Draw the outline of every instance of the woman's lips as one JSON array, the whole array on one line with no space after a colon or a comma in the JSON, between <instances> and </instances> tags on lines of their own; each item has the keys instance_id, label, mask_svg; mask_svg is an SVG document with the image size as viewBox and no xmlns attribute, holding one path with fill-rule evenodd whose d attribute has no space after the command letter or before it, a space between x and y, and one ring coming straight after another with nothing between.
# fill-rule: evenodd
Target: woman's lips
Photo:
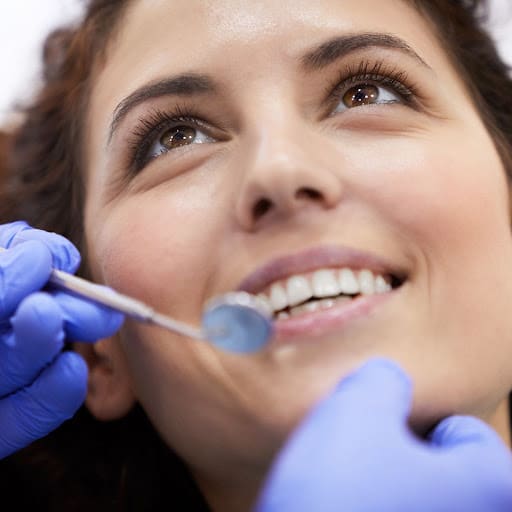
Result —
<instances>
[{"instance_id":1,"label":"woman's lips","mask_svg":"<svg viewBox=\"0 0 512 512\"><path fill-rule=\"evenodd\" d=\"M350 247L329 245L331 246L319 246L273 259L256 269L241 282L237 290L257 294L279 280L324 268L349 268L354 271L365 269L369 270L375 275L386 276L398 282L398 286L385 293L361 294L345 303L336 304L328 309L305 313L285 319L275 319L274 324L275 331L270 344L306 340L313 340L333 331L340 331L356 320L368 316L377 308L382 305L395 295L407 278L407 273L403 266L391 263L384 258L375 254Z\"/></svg>"},{"instance_id":2,"label":"woman's lips","mask_svg":"<svg viewBox=\"0 0 512 512\"><path fill-rule=\"evenodd\" d=\"M400 289L398 288L382 294L366 295L360 295L350 301L337 304L328 309L305 313L298 316L285 319L278 319L274 321L274 334L269 344L289 343L295 341L311 341L336 331L341 331L354 321L369 316L372 312L395 296Z\"/></svg>"},{"instance_id":3,"label":"woman's lips","mask_svg":"<svg viewBox=\"0 0 512 512\"><path fill-rule=\"evenodd\" d=\"M346 267L354 270L363 269L370 269L374 274L391 275L397 277L400 281L404 281L406 274L404 268L392 264L383 258L371 253L343 246L321 246L312 248L296 253L275 258L261 266L247 276L237 287L237 291L245 291L252 294L258 294L273 282L286 278L292 275L313 271L322 268L339 268Z\"/></svg>"}]
</instances>

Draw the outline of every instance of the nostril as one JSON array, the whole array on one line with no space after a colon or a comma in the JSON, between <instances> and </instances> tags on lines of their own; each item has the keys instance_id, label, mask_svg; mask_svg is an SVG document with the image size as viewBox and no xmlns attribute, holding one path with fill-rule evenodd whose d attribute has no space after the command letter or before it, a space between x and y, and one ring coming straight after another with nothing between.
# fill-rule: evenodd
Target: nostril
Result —
<instances>
[{"instance_id":1,"label":"nostril","mask_svg":"<svg viewBox=\"0 0 512 512\"><path fill-rule=\"evenodd\" d=\"M264 198L257 201L253 208L253 215L256 220L260 218L264 215L271 209L272 205L271 201L265 198Z\"/></svg>"},{"instance_id":2,"label":"nostril","mask_svg":"<svg viewBox=\"0 0 512 512\"><path fill-rule=\"evenodd\" d=\"M298 190L295 194L296 199L304 199L321 200L323 196L320 192L314 189L307 187L303 187Z\"/></svg>"}]
</instances>

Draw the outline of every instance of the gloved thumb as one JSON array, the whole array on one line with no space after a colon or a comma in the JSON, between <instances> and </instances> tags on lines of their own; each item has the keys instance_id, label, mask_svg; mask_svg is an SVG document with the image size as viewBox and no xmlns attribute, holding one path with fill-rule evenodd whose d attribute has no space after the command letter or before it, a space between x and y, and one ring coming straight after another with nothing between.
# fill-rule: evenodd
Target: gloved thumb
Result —
<instances>
[{"instance_id":1,"label":"gloved thumb","mask_svg":"<svg viewBox=\"0 0 512 512\"><path fill-rule=\"evenodd\" d=\"M412 397L412 382L405 372L393 361L382 358L376 358L369 361L340 382L331 397L327 399L330 408L337 407L342 417L353 423L355 427L363 425L373 425L378 424L380 429L389 420L393 426L400 424L405 425L407 417L410 412Z\"/></svg>"},{"instance_id":2,"label":"gloved thumb","mask_svg":"<svg viewBox=\"0 0 512 512\"><path fill-rule=\"evenodd\" d=\"M365 459L363 455L369 453L387 457L393 465L395 455L392 440L404 432L411 402L411 380L394 362L383 359L373 359L340 381L334 390L313 408L297 427L277 456L256 508L258 512L322 510L340 510L345 508L331 499L333 486L344 485L344 472L358 472L363 479ZM390 449L382 450L383 438ZM292 498L298 493L302 496L299 501ZM363 458L363 470L358 463ZM340 482L332 481L339 478Z\"/></svg>"},{"instance_id":3,"label":"gloved thumb","mask_svg":"<svg viewBox=\"0 0 512 512\"><path fill-rule=\"evenodd\" d=\"M377 442L382 436L387 437L402 433L406 425L406 419L409 413L412 393L410 378L392 361L380 358L371 360L348 376L341 380L335 390L312 409L292 434L284 451L293 450L298 460L308 460L317 453L320 445L330 446L329 439L339 444L344 439L358 439L367 444L373 440Z\"/></svg>"}]
</instances>

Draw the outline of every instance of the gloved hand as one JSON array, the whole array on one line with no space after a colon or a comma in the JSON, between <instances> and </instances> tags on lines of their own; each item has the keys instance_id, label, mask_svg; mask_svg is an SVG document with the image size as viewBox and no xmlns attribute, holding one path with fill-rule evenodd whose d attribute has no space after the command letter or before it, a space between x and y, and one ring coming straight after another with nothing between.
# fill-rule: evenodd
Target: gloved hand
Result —
<instances>
[{"instance_id":1,"label":"gloved hand","mask_svg":"<svg viewBox=\"0 0 512 512\"><path fill-rule=\"evenodd\" d=\"M30 228L24 221L0 226L0 246L9 249L0 253L0 459L47 434L73 415L85 399L87 383L87 366L79 355L73 352L61 352L65 339L92 341L109 336L119 329L123 319L121 314L59 291L41 292L48 280L52 267L74 273L80 262L79 253L71 243L59 235Z\"/></svg>"},{"instance_id":2,"label":"gloved hand","mask_svg":"<svg viewBox=\"0 0 512 512\"><path fill-rule=\"evenodd\" d=\"M393 363L379 358L370 362L341 382L334 393L316 407L292 435L280 453L266 483L256 510L262 512L512 512L512 455L493 430L480 420L466 416L452 416L440 422L427 441L419 440L407 427L406 422L411 403L411 385L407 376Z\"/></svg>"}]
</instances>

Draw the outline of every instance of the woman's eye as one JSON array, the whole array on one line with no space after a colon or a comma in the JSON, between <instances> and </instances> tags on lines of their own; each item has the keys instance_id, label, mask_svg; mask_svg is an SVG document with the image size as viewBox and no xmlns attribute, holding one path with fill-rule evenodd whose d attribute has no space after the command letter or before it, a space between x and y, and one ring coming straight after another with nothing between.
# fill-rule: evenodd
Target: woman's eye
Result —
<instances>
[{"instance_id":1,"label":"woman's eye","mask_svg":"<svg viewBox=\"0 0 512 512\"><path fill-rule=\"evenodd\" d=\"M148 155L149 158L154 158L183 146L194 144L198 144L214 142L214 139L195 127L187 125L179 125L165 130L155 142L151 148Z\"/></svg>"},{"instance_id":2,"label":"woman's eye","mask_svg":"<svg viewBox=\"0 0 512 512\"><path fill-rule=\"evenodd\" d=\"M340 102L333 113L343 112L356 107L368 105L398 103L402 101L400 95L392 92L388 89L384 87L369 83L365 83L361 84L358 84L350 88L343 94Z\"/></svg>"}]
</instances>

